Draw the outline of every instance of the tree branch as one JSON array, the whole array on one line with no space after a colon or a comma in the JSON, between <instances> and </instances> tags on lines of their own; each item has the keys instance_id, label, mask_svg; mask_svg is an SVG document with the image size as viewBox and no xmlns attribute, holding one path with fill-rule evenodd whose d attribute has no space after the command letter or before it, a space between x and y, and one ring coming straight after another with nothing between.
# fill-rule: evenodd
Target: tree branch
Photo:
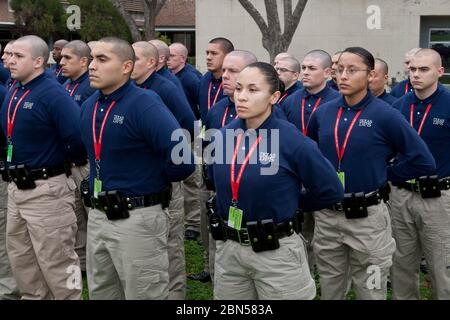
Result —
<instances>
[{"instance_id":1,"label":"tree branch","mask_svg":"<svg viewBox=\"0 0 450 320\"><path fill-rule=\"evenodd\" d=\"M160 12L162 8L163 8L166 3L167 0L158 0L157 3L156 9L155 12L156 12L155 16L157 16Z\"/></svg>"},{"instance_id":2,"label":"tree branch","mask_svg":"<svg viewBox=\"0 0 450 320\"><path fill-rule=\"evenodd\" d=\"M240 3L243 7L250 15L258 26L263 36L268 33L268 27L266 23L261 15L249 0L239 0Z\"/></svg>"},{"instance_id":3,"label":"tree branch","mask_svg":"<svg viewBox=\"0 0 450 320\"><path fill-rule=\"evenodd\" d=\"M297 6L296 7L292 15L286 16L286 6L285 9L285 31L283 35L284 40L288 43L290 43L296 30L297 30L300 20L305 8L308 1L309 0L298 0ZM287 3L285 2L291 2L291 0L284 0L285 4ZM290 3L291 8L289 9L292 10L292 4Z\"/></svg>"},{"instance_id":4,"label":"tree branch","mask_svg":"<svg viewBox=\"0 0 450 320\"><path fill-rule=\"evenodd\" d=\"M138 27L136 23L129 13L126 10L120 0L110 0L111 2L121 15L124 19L130 30L132 37L135 42L142 40L141 34Z\"/></svg>"},{"instance_id":5,"label":"tree branch","mask_svg":"<svg viewBox=\"0 0 450 320\"><path fill-rule=\"evenodd\" d=\"M277 0L265 0L265 4L268 23L268 31L275 34L280 35L281 35L281 29L279 17L278 12Z\"/></svg>"}]
</instances>

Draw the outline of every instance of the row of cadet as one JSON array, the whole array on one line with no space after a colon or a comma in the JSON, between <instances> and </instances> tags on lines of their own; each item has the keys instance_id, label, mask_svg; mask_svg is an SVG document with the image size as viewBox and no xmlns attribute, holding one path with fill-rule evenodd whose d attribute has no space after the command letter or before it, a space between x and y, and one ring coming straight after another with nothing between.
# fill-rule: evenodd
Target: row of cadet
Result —
<instances>
[{"instance_id":1,"label":"row of cadet","mask_svg":"<svg viewBox=\"0 0 450 320\"><path fill-rule=\"evenodd\" d=\"M388 76L388 64L361 47L350 47L331 56L320 49L308 52L301 63L286 52L276 56L274 66L258 61L252 52L235 49L229 39L216 38L207 43L207 73L203 76L186 62L187 50L180 42L169 46L158 40L131 44L111 36L92 43L58 40L52 48L56 66L46 70L49 50L45 42L36 36L26 36L8 43L3 54L4 87L0 86L3 163L0 206L0 297L5 298L40 299L81 299L82 275L86 273L90 299L185 299L186 289L184 239L196 240L200 234L204 252L204 271L189 278L202 281L214 280L214 299L312 299L317 295L313 272L319 272L322 299L343 299L352 287L358 299L385 299L389 275L394 299L419 299L419 265L425 256L434 299L450 299L450 156L449 91L438 82L444 71L440 55L432 49L412 49L404 59L408 77L388 94L384 89ZM215 128L213 136L195 145L196 129L203 125L202 135ZM172 138L177 129L185 129L179 140ZM174 158L174 149L180 150L181 162Z\"/></svg>"}]
</instances>

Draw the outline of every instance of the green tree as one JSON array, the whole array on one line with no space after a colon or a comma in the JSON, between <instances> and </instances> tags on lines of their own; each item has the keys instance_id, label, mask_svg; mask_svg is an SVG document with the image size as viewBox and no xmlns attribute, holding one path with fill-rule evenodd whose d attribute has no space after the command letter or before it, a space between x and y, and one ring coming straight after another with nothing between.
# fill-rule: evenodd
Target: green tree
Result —
<instances>
[{"instance_id":1,"label":"green tree","mask_svg":"<svg viewBox=\"0 0 450 320\"><path fill-rule=\"evenodd\" d=\"M128 26L120 14L109 0L71 0L69 4L78 5L81 10L81 29L77 31L82 41L88 41L97 40L103 37L110 36L118 37L128 41L132 40L131 34Z\"/></svg>"},{"instance_id":2,"label":"green tree","mask_svg":"<svg viewBox=\"0 0 450 320\"><path fill-rule=\"evenodd\" d=\"M65 33L65 25L66 15L63 6L59 0L12 0L10 4L14 11L16 26L16 31L18 35L35 34L45 39L63 37Z\"/></svg>"}]
</instances>

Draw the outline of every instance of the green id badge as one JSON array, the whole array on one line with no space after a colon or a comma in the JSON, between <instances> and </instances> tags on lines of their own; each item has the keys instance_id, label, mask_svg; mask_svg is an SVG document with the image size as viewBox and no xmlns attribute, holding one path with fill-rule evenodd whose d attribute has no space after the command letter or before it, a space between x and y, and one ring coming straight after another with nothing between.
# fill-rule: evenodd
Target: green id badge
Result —
<instances>
[{"instance_id":1,"label":"green id badge","mask_svg":"<svg viewBox=\"0 0 450 320\"><path fill-rule=\"evenodd\" d=\"M96 178L94 178L94 198L98 199L98 195L102 190L102 181Z\"/></svg>"},{"instance_id":2,"label":"green id badge","mask_svg":"<svg viewBox=\"0 0 450 320\"><path fill-rule=\"evenodd\" d=\"M232 206L231 205L229 209L228 226L234 229L239 230L241 229L242 220L243 216L243 212L242 210Z\"/></svg>"},{"instance_id":3,"label":"green id badge","mask_svg":"<svg viewBox=\"0 0 450 320\"><path fill-rule=\"evenodd\" d=\"M7 153L7 162L11 162L12 160L13 149L13 145L12 144L8 144Z\"/></svg>"},{"instance_id":4,"label":"green id badge","mask_svg":"<svg viewBox=\"0 0 450 320\"><path fill-rule=\"evenodd\" d=\"M414 184L416 183L416 179L411 179L407 181L407 183Z\"/></svg>"},{"instance_id":5,"label":"green id badge","mask_svg":"<svg viewBox=\"0 0 450 320\"><path fill-rule=\"evenodd\" d=\"M343 186L344 190L345 188L345 173L343 172L337 172L338 177L340 181Z\"/></svg>"}]
</instances>

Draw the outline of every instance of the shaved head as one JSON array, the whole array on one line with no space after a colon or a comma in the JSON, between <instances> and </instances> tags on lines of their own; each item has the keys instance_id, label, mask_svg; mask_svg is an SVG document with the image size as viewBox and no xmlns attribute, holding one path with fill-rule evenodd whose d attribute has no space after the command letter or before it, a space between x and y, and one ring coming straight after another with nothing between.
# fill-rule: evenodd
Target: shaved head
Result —
<instances>
[{"instance_id":1,"label":"shaved head","mask_svg":"<svg viewBox=\"0 0 450 320\"><path fill-rule=\"evenodd\" d=\"M275 66L278 62L279 61L286 58L296 58L293 55L287 52L282 52L278 54L277 54L274 59L274 64Z\"/></svg>"},{"instance_id":2,"label":"shaved head","mask_svg":"<svg viewBox=\"0 0 450 320\"><path fill-rule=\"evenodd\" d=\"M379 58L376 58L375 61L375 66L376 70L378 65L379 67L379 68L385 75L388 74L389 70L388 65L385 61Z\"/></svg>"},{"instance_id":3,"label":"shaved head","mask_svg":"<svg viewBox=\"0 0 450 320\"><path fill-rule=\"evenodd\" d=\"M175 53L184 57L184 59L186 59L188 55L188 49L181 43L174 43L170 45L169 48L172 52L172 49Z\"/></svg>"},{"instance_id":4,"label":"shaved head","mask_svg":"<svg viewBox=\"0 0 450 320\"><path fill-rule=\"evenodd\" d=\"M39 37L34 35L27 35L16 40L15 43L20 43L24 42L30 45L31 54L33 59L40 57L44 58L43 59L45 64L49 58L49 50L47 45L45 41Z\"/></svg>"},{"instance_id":5,"label":"shaved head","mask_svg":"<svg viewBox=\"0 0 450 320\"><path fill-rule=\"evenodd\" d=\"M135 56L134 51L132 47L127 41L114 37L104 37L97 42L101 42L105 43L112 44L112 52L119 57L120 61L123 62L129 61L135 62Z\"/></svg>"},{"instance_id":6,"label":"shaved head","mask_svg":"<svg viewBox=\"0 0 450 320\"><path fill-rule=\"evenodd\" d=\"M90 56L90 52L91 50L88 45L84 42L80 40L75 40L68 43L64 46L64 49L69 49L79 58L87 57L88 59Z\"/></svg>"},{"instance_id":7,"label":"shaved head","mask_svg":"<svg viewBox=\"0 0 450 320\"><path fill-rule=\"evenodd\" d=\"M442 66L442 60L441 56L436 50L432 49L431 49L426 48L418 50L413 56L413 59L418 58L428 58L437 68L441 68Z\"/></svg>"},{"instance_id":8,"label":"shaved head","mask_svg":"<svg viewBox=\"0 0 450 320\"><path fill-rule=\"evenodd\" d=\"M331 68L332 64L332 59L330 55L326 52L322 50L318 49L320 50L313 50L309 52L305 55L305 60L308 56L308 58L316 59L320 60L321 64L324 69L327 68Z\"/></svg>"},{"instance_id":9,"label":"shaved head","mask_svg":"<svg viewBox=\"0 0 450 320\"><path fill-rule=\"evenodd\" d=\"M164 57L164 59L163 63L165 64L170 55L170 50L167 44L164 42L160 40L156 39L148 41L157 48L158 52L160 58Z\"/></svg>"},{"instance_id":10,"label":"shaved head","mask_svg":"<svg viewBox=\"0 0 450 320\"><path fill-rule=\"evenodd\" d=\"M146 58L150 59L151 58L155 58L153 59L158 60L159 58L159 53L157 48L156 47L156 46L149 42L143 41L138 41L140 42L136 42L132 45L134 49L136 47L141 49L142 51L142 55Z\"/></svg>"},{"instance_id":11,"label":"shaved head","mask_svg":"<svg viewBox=\"0 0 450 320\"><path fill-rule=\"evenodd\" d=\"M417 52L421 50L421 48L414 48L410 50L405 53L406 58L407 57L411 57L414 56Z\"/></svg>"},{"instance_id":12,"label":"shaved head","mask_svg":"<svg viewBox=\"0 0 450 320\"><path fill-rule=\"evenodd\" d=\"M89 41L87 44L91 50L92 50L94 46L99 42L97 41Z\"/></svg>"},{"instance_id":13,"label":"shaved head","mask_svg":"<svg viewBox=\"0 0 450 320\"><path fill-rule=\"evenodd\" d=\"M252 52L244 50L235 50L226 55L229 56L239 57L244 61L245 65L246 66L251 64L252 63L257 62L257 58Z\"/></svg>"},{"instance_id":14,"label":"shaved head","mask_svg":"<svg viewBox=\"0 0 450 320\"><path fill-rule=\"evenodd\" d=\"M68 43L68 41L64 39L59 39L61 40L58 40L54 42L54 46L58 46L63 47Z\"/></svg>"}]
</instances>

